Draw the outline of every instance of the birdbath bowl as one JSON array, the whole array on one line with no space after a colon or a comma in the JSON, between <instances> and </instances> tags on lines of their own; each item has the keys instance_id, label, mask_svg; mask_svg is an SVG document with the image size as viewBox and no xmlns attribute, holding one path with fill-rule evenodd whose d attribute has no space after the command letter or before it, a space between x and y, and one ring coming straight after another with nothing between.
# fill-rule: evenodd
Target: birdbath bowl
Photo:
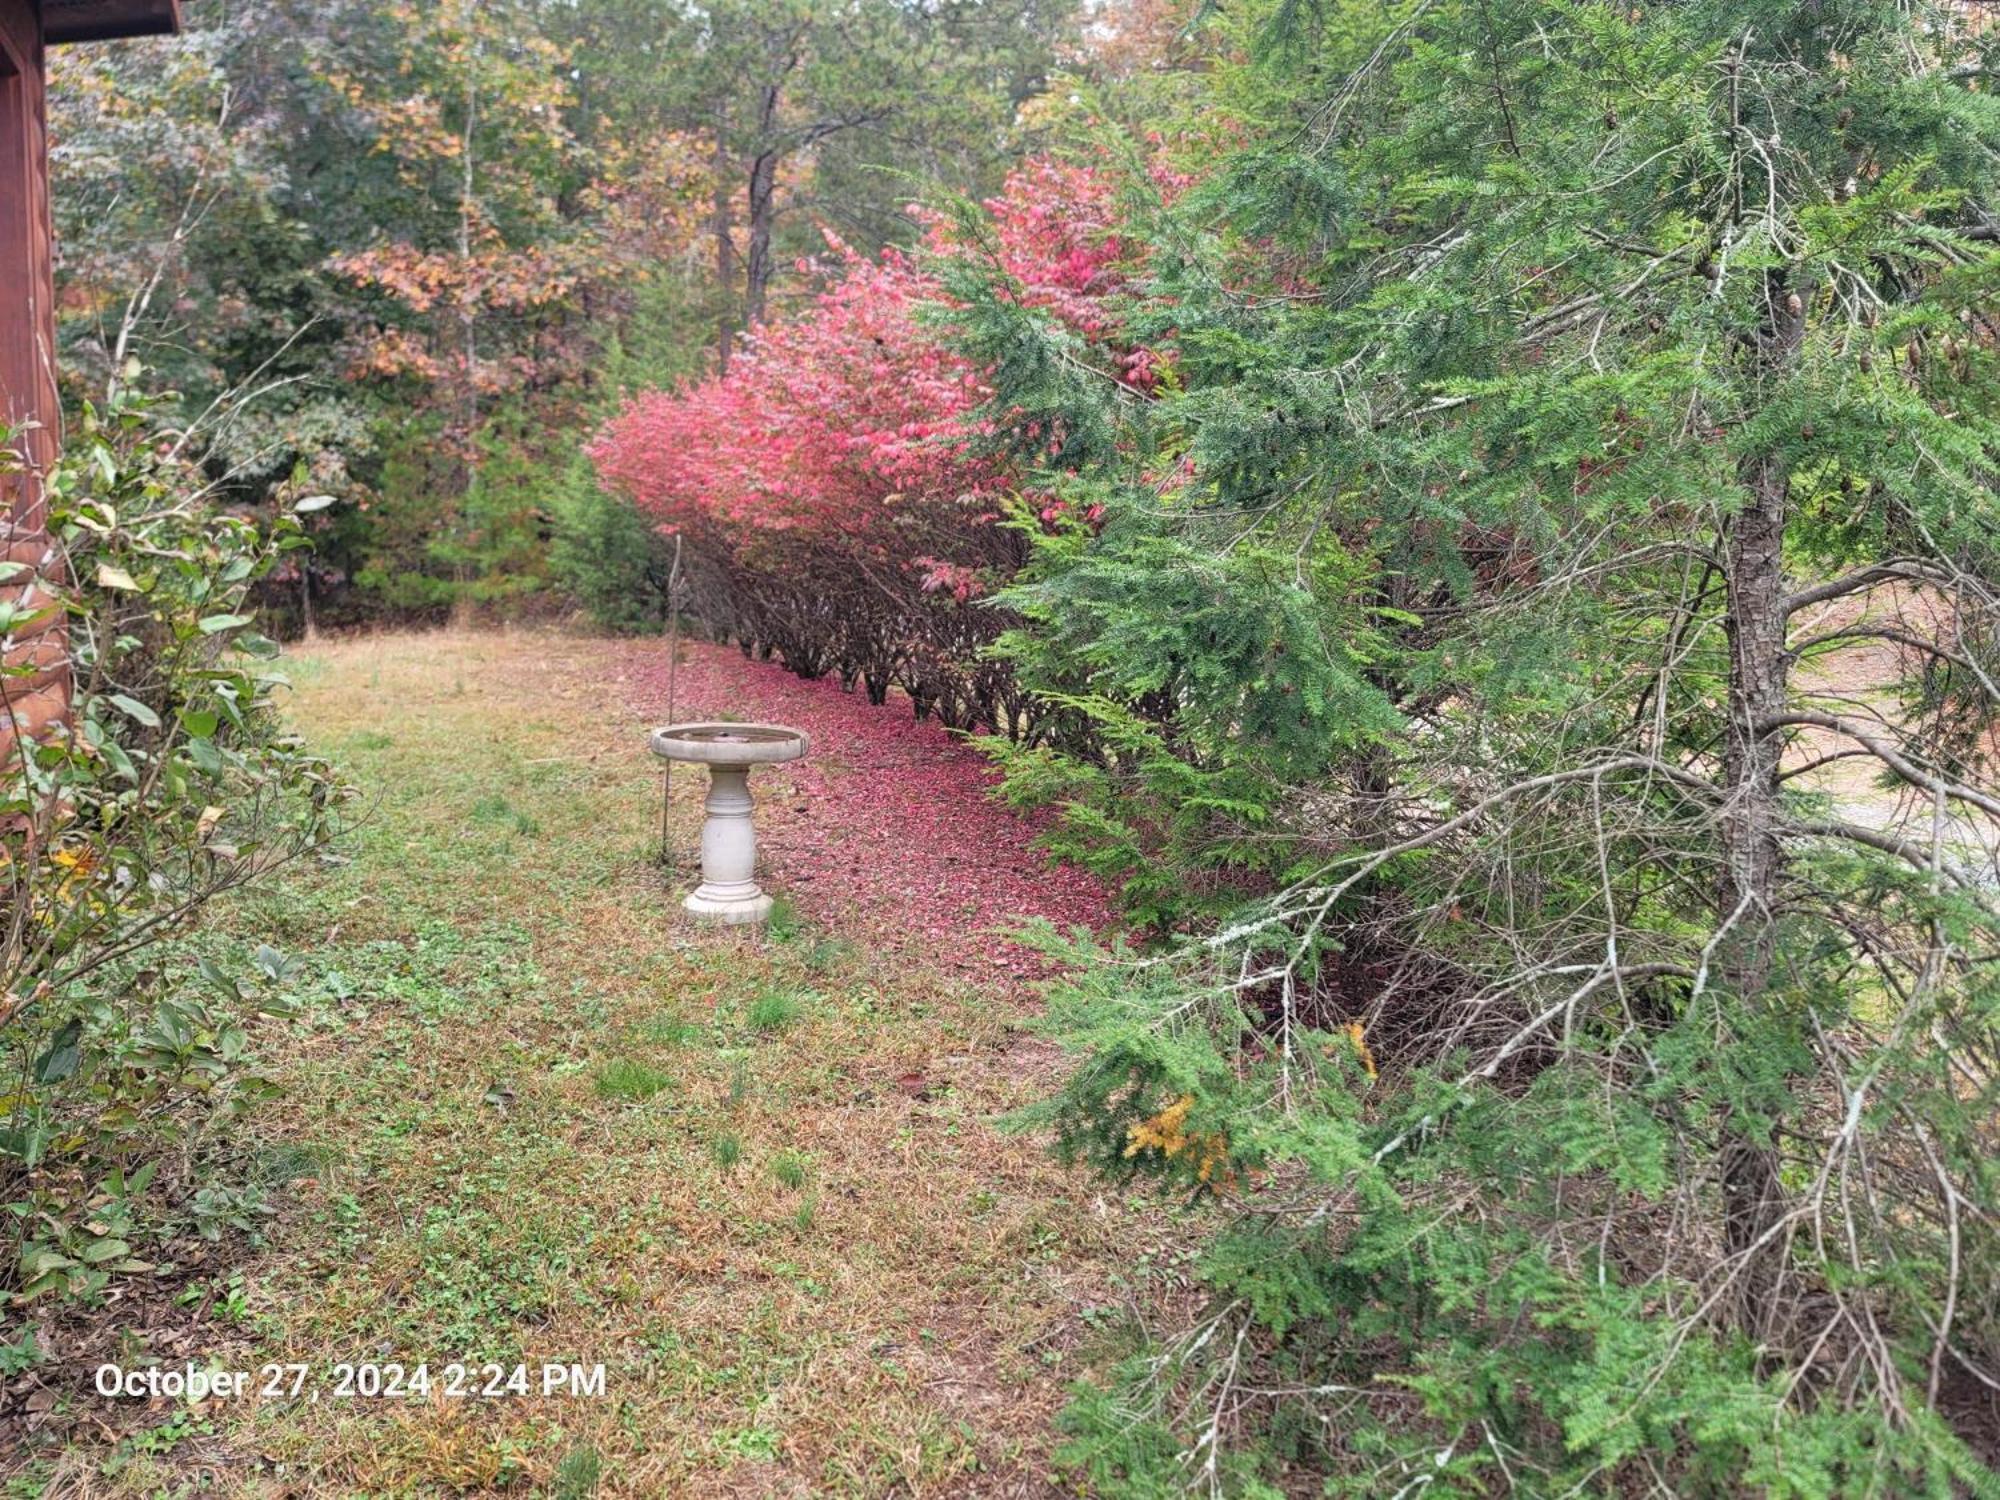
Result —
<instances>
[{"instance_id":1,"label":"birdbath bowl","mask_svg":"<svg viewBox=\"0 0 2000 1500\"><path fill-rule=\"evenodd\" d=\"M782 763L804 757L810 746L805 732L779 725L718 723L671 724L654 730L649 741L653 753L666 759L705 765L710 772L701 845L702 883L683 903L695 916L731 924L762 922L774 904L754 881L756 847L748 773L754 765Z\"/></svg>"}]
</instances>

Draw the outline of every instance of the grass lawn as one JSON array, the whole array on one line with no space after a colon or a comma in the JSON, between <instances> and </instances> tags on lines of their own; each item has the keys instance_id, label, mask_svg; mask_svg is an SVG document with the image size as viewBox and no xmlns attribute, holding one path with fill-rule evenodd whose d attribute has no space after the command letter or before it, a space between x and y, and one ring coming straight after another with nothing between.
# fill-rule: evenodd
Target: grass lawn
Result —
<instances>
[{"instance_id":1,"label":"grass lawn","mask_svg":"<svg viewBox=\"0 0 2000 1500\"><path fill-rule=\"evenodd\" d=\"M316 646L291 660L296 724L366 788L368 810L334 866L298 871L238 901L219 918L227 942L270 942L296 959L297 1020L262 1024L255 1045L284 1092L247 1126L276 1184L261 1251L216 1280L198 1353L222 1350L234 1369L291 1360L311 1365L320 1400L257 1399L157 1411L151 1430L62 1465L87 1488L149 1494L192 1461L215 1464L229 1493L855 1494L1035 1494L1051 1489L1051 1416L1133 1303L1177 1285L1166 1210L1059 1171L1038 1142L996 1131L996 1117L1048 1090L1058 1062L1022 1030L1032 1002L887 954L785 911L767 938L694 929L653 857L659 780L635 715L612 684L642 645L521 633L381 636ZM336 1398L331 1368L340 1361L447 1363L603 1363L604 1397ZM702 777L675 780L677 842L692 846Z\"/></svg>"}]
</instances>

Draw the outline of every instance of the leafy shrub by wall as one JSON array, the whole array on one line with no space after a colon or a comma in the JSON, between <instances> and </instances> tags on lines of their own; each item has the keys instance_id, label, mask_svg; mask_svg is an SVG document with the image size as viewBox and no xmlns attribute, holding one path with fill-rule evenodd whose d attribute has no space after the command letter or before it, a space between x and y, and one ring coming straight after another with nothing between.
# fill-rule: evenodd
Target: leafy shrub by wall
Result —
<instances>
[{"instance_id":1,"label":"leafy shrub by wall","mask_svg":"<svg viewBox=\"0 0 2000 1500\"><path fill-rule=\"evenodd\" d=\"M184 931L211 900L323 845L346 791L329 766L284 732L273 709L275 645L257 634L245 604L249 591L305 539L298 518L285 514L266 527L211 508L197 467L177 458L173 433L129 395L105 412L88 411L47 484L52 532L68 552L75 582L62 593L76 675L73 727L10 755L0 774L0 1041L10 1086L0 1104L0 1194L9 1241L0 1284L19 1296L97 1297L117 1275L144 1270L148 1236L189 1225L217 1233L236 1214L226 1187L204 1192L186 1170L202 1158L187 1129L225 1121L260 1097L245 1030L258 984L281 980L288 962L265 948L252 975L187 970L150 960L162 942Z\"/></svg>"}]
</instances>

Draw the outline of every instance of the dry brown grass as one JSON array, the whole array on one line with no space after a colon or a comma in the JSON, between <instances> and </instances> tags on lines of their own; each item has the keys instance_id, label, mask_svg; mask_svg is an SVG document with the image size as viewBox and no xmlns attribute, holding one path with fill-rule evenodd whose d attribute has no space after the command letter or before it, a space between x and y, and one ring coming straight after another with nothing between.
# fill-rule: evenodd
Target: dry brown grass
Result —
<instances>
[{"instance_id":1,"label":"dry brown grass","mask_svg":"<svg viewBox=\"0 0 2000 1500\"><path fill-rule=\"evenodd\" d=\"M935 973L896 968L806 928L785 939L752 939L691 928L651 856L659 783L640 729L612 690L627 644L524 633L377 636L319 645L294 662L296 722L378 796L344 868L297 877L231 917L306 954L314 998L306 1021L260 1039L287 1091L252 1128L307 1159L268 1249L248 1267L249 1319L231 1363L511 1359L604 1362L606 1399L251 1402L210 1411L237 1494L538 1492L617 1495L1032 1494L1050 1490L1050 1423L1089 1337L1080 1311L1126 1298L1121 1268L1166 1240L1163 1213L1105 1196L993 1122L1047 1086L1047 1049L1020 1036L1022 1005ZM599 1092L601 1070L618 1059L668 1076L672 1084L644 1101ZM774 991L798 1000L799 1019L767 1034L747 1024L748 1004ZM699 777L676 781L677 830L692 841ZM785 1186L772 1169L783 1155L806 1159L803 1186ZM725 1136L742 1146L733 1168L717 1160ZM145 1488L146 1464L113 1487ZM578 1487L595 1454L598 1489Z\"/></svg>"}]
</instances>

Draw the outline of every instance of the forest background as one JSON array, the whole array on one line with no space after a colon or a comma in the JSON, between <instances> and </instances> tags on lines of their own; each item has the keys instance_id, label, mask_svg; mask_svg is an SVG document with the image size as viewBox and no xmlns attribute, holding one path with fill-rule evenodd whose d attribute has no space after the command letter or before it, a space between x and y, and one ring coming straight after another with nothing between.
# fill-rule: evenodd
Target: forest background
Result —
<instances>
[{"instance_id":1,"label":"forest background","mask_svg":"<svg viewBox=\"0 0 2000 1500\"><path fill-rule=\"evenodd\" d=\"M315 548L266 585L267 619L284 632L366 620L415 622L467 611L545 614L581 603L609 625L657 626L664 612L663 555L651 526L600 492L581 449L624 394L725 369L733 347L810 290L829 232L861 255L917 237L911 204L940 195L982 195L1044 140L1078 96L1048 97L1054 78L1103 79L1164 62L1177 30L1161 6L1093 16L1068 0L939 5L752 0L699 10L662 0L492 0L428 6L380 0L192 1L181 38L58 53L51 97L60 256L61 365L70 402L106 402L131 380L172 391L225 506L275 515L305 497L332 496L313 521Z\"/></svg>"}]
</instances>

